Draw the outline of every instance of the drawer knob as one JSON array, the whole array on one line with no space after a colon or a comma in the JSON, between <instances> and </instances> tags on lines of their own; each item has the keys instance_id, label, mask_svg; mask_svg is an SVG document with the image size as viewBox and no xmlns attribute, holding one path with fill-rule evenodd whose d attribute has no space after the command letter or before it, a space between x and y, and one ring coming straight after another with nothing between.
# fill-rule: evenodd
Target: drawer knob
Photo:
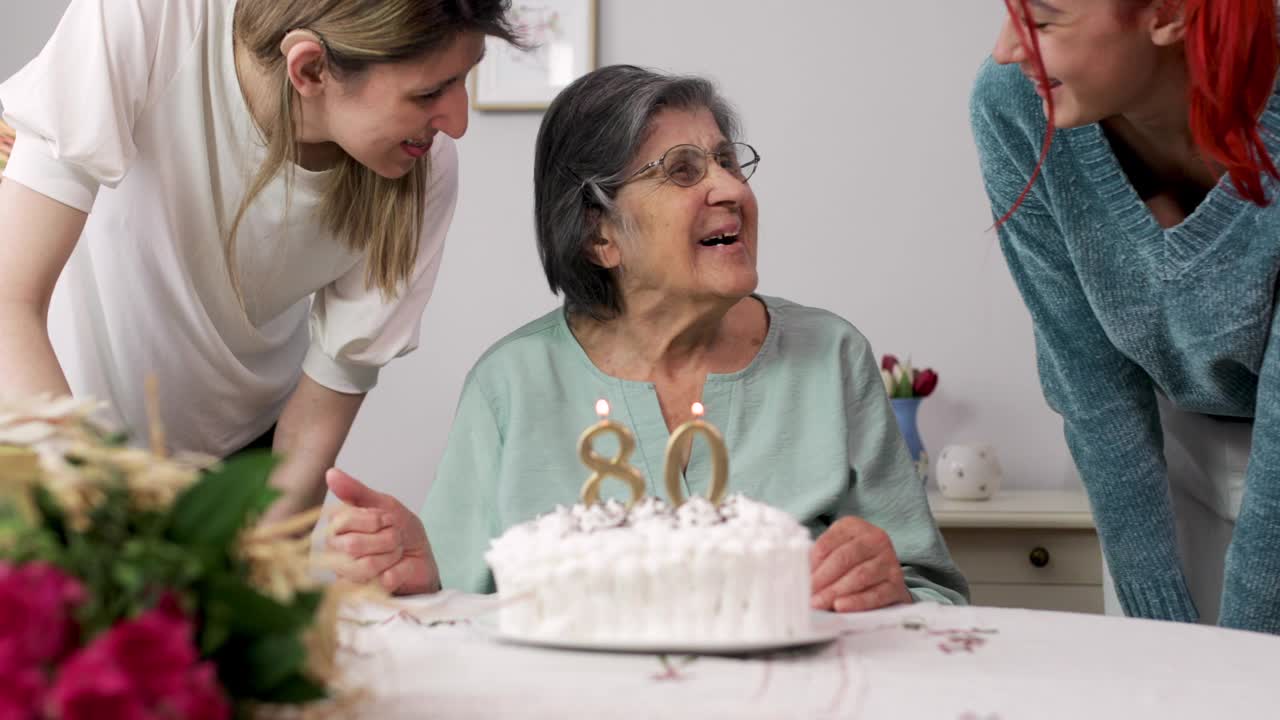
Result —
<instances>
[{"instance_id":1,"label":"drawer knob","mask_svg":"<svg viewBox=\"0 0 1280 720\"><path fill-rule=\"evenodd\" d=\"M1050 561L1050 555L1048 550L1043 547L1036 547L1029 553L1029 559L1032 565L1037 568L1042 568L1047 566Z\"/></svg>"}]
</instances>

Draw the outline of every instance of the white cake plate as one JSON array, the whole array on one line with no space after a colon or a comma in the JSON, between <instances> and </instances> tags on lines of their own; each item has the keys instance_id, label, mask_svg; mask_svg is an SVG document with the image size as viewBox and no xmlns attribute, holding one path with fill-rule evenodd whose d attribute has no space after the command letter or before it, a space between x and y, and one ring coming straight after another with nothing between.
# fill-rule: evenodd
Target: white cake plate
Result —
<instances>
[{"instance_id":1,"label":"white cake plate","mask_svg":"<svg viewBox=\"0 0 1280 720\"><path fill-rule=\"evenodd\" d=\"M802 635L770 639L716 640L645 640L623 641L563 638L531 637L504 632L499 628L497 612L476 618L472 626L498 641L519 645L557 649L630 653L664 654L736 655L786 649L827 643L838 637L847 626L838 614L813 610L810 632Z\"/></svg>"}]
</instances>

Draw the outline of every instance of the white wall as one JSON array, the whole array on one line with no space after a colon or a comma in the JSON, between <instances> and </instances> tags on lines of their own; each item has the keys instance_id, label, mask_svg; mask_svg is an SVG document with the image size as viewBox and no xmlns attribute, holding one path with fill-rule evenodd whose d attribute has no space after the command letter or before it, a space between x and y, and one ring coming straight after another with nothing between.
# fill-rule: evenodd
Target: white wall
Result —
<instances>
[{"instance_id":1,"label":"white wall","mask_svg":"<svg viewBox=\"0 0 1280 720\"><path fill-rule=\"evenodd\" d=\"M1057 418L1046 408L1036 380L1029 321L1006 271L994 236L968 125L967 96L974 74L992 43L1004 10L1001 2L829 0L600 0L599 59L602 64L624 62L712 76L741 111L748 139L764 158L752 183L761 203L761 292L831 309L854 321L878 351L907 355L940 371L941 387L921 409L921 434L935 455L948 442L991 441L1001 453L1009 486L1055 487L1074 482ZM545 288L532 237L532 152L539 114L475 113L463 143L461 196L438 287L424 319L421 349L384 370L380 384L368 399L339 461L347 470L419 507L443 448L463 376L476 357L496 338L558 304ZM0 50L0 78L37 50L64 0L4 1L6 20Z\"/></svg>"},{"instance_id":2,"label":"white wall","mask_svg":"<svg viewBox=\"0 0 1280 720\"><path fill-rule=\"evenodd\" d=\"M68 0L0 0L0 79L6 78L21 67L41 49L68 4Z\"/></svg>"}]
</instances>

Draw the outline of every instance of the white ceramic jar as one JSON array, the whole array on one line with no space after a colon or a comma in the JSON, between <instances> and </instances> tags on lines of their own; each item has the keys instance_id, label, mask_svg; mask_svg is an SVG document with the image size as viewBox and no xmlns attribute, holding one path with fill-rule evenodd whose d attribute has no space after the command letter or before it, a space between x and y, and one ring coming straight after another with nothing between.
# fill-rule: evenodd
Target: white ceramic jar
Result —
<instances>
[{"instance_id":1,"label":"white ceramic jar","mask_svg":"<svg viewBox=\"0 0 1280 720\"><path fill-rule=\"evenodd\" d=\"M1002 470L994 449L990 444L956 445L947 445L938 457L936 465L936 477L941 494L947 498L957 500L986 500L999 491L1003 478Z\"/></svg>"}]
</instances>

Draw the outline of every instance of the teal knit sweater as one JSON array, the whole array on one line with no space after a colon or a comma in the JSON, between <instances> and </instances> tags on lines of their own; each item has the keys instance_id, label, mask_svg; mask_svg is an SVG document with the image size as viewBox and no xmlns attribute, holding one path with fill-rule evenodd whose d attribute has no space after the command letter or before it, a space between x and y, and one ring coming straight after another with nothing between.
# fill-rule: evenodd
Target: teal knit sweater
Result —
<instances>
[{"instance_id":1,"label":"teal knit sweater","mask_svg":"<svg viewBox=\"0 0 1280 720\"><path fill-rule=\"evenodd\" d=\"M1280 339L1273 328L1280 250L1280 206L1258 207L1239 197L1225 178L1182 224L1163 230L1126 178L1099 124L1058 131L1042 174L1026 201L999 231L1001 248L1032 317L1041 383L1049 405L1063 417L1066 439L1085 483L1121 604L1128 615L1185 621L1197 619L1178 556L1156 393L1165 394L1177 407L1196 413L1255 418L1242 508L1227 556L1221 625L1280 634ZM1011 207L1034 169L1046 129L1041 101L1017 67L1000 67L989 60L980 72L972 98L971 117L988 194L997 217ZM1273 96L1261 120L1271 156L1280 158L1280 98ZM1268 180L1268 196L1277 197L1277 184Z\"/></svg>"}]
</instances>

